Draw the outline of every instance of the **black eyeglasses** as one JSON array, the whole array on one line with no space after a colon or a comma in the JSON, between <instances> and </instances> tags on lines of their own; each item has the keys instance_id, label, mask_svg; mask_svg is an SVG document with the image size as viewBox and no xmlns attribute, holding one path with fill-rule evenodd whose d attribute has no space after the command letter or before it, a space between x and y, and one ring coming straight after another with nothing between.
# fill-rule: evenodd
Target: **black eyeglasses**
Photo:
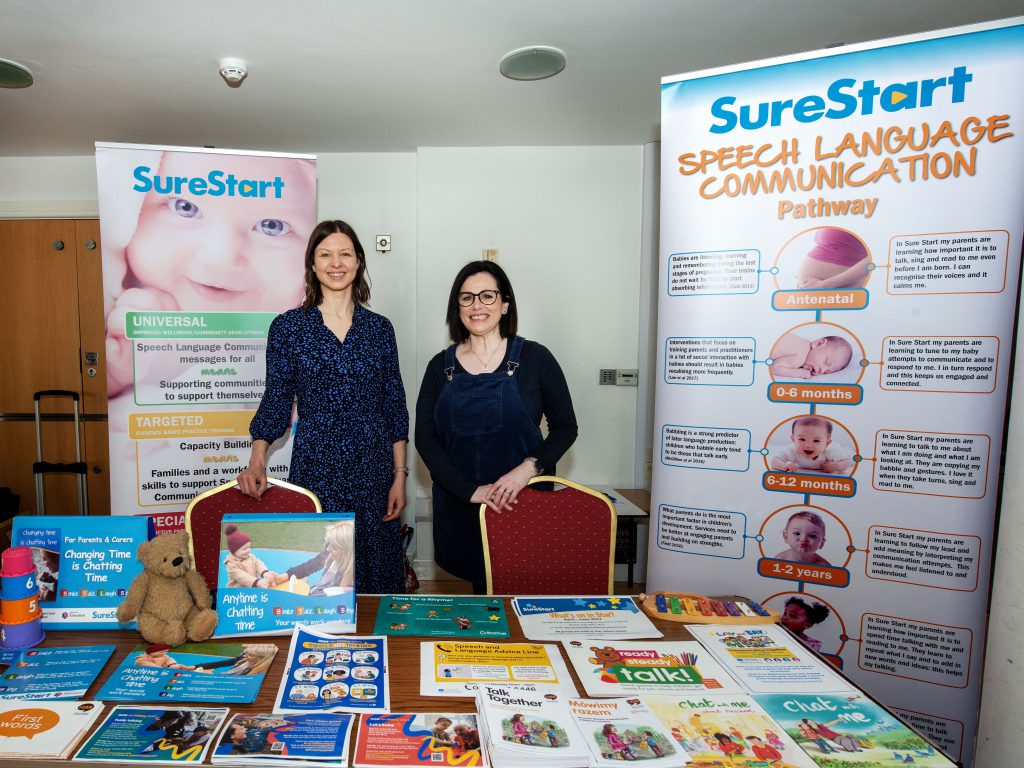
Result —
<instances>
[{"instance_id":1,"label":"black eyeglasses","mask_svg":"<svg viewBox=\"0 0 1024 768\"><path fill-rule=\"evenodd\" d=\"M492 305L497 301L501 293L497 290L490 290L484 290L477 293L462 292L457 295L457 299L459 304L464 307L469 307L473 305L475 299L479 299L480 303L484 305Z\"/></svg>"}]
</instances>

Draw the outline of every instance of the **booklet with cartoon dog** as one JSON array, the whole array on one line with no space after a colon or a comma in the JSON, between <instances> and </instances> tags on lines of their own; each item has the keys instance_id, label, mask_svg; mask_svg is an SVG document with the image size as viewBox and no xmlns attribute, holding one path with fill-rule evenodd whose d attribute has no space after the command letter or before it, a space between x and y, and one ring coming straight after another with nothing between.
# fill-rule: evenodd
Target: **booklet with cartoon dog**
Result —
<instances>
[{"instance_id":1,"label":"booklet with cartoon dog","mask_svg":"<svg viewBox=\"0 0 1024 768\"><path fill-rule=\"evenodd\" d=\"M698 642L686 641L629 641L588 639L563 641L563 645L587 693L591 696L622 696L649 693L688 693L708 691L737 691L741 690L729 675Z\"/></svg>"}]
</instances>

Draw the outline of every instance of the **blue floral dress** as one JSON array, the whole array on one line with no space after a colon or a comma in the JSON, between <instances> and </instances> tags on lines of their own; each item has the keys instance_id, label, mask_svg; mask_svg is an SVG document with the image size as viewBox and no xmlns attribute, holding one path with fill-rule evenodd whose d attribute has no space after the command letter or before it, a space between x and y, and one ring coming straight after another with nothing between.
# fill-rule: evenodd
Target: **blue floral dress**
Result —
<instances>
[{"instance_id":1,"label":"blue floral dress","mask_svg":"<svg viewBox=\"0 0 1024 768\"><path fill-rule=\"evenodd\" d=\"M346 339L342 343L324 323L319 308L290 310L275 318L268 333L266 391L249 428L253 439L275 442L290 426L293 399L298 399L298 418L288 481L308 489L317 495L325 512L350 511L355 513L356 591L362 593L391 593L403 591L403 564L398 521L384 522L389 491L394 479L393 443L407 440L409 422L393 327L387 319L357 304Z\"/></svg>"}]
</instances>

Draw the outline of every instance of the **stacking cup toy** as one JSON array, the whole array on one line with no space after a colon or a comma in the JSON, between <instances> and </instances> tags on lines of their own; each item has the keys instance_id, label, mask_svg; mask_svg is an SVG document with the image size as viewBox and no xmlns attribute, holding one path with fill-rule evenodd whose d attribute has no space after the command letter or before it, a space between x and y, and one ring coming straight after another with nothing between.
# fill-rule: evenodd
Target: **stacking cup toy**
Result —
<instances>
[{"instance_id":1,"label":"stacking cup toy","mask_svg":"<svg viewBox=\"0 0 1024 768\"><path fill-rule=\"evenodd\" d=\"M21 624L6 624L0 623L0 647L8 649L23 649L35 646L42 642L46 637L41 627L41 617Z\"/></svg>"},{"instance_id":2,"label":"stacking cup toy","mask_svg":"<svg viewBox=\"0 0 1024 768\"><path fill-rule=\"evenodd\" d=\"M41 624L42 611L40 607L36 573L29 547L11 547L0 553L0 647L11 649L29 648L41 643L45 637Z\"/></svg>"},{"instance_id":3,"label":"stacking cup toy","mask_svg":"<svg viewBox=\"0 0 1024 768\"><path fill-rule=\"evenodd\" d=\"M41 618L42 614L38 595L20 600L0 600L0 623L10 625L20 624Z\"/></svg>"},{"instance_id":4,"label":"stacking cup toy","mask_svg":"<svg viewBox=\"0 0 1024 768\"><path fill-rule=\"evenodd\" d=\"M38 587L36 581L36 571L33 563L31 550L27 547L20 546L5 549L0 557L0 600L22 600L32 597L38 597Z\"/></svg>"}]
</instances>

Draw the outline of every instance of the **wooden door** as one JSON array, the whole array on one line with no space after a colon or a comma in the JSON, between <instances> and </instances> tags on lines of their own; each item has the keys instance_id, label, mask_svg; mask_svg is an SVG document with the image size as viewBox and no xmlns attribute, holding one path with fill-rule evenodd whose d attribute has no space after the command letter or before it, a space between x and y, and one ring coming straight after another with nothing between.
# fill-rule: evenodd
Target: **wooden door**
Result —
<instances>
[{"instance_id":1,"label":"wooden door","mask_svg":"<svg viewBox=\"0 0 1024 768\"><path fill-rule=\"evenodd\" d=\"M103 370L103 310L98 221L34 220L30 221L0 221L0 273L6 281L5 301L0 302L0 326L3 336L0 370L0 486L9 486L21 497L20 512L31 515L36 507L32 462L36 460L36 442L33 421L33 392L54 388L73 391L80 396L82 456L89 468L87 483L91 513L109 514L109 482L107 473L105 377ZM70 398L41 400L44 417L42 433L43 459L50 461L74 461L75 445ZM76 476L65 474L45 476L44 492L48 514L74 514L78 512ZM85 352L97 353L97 365L84 365Z\"/></svg>"}]
</instances>

